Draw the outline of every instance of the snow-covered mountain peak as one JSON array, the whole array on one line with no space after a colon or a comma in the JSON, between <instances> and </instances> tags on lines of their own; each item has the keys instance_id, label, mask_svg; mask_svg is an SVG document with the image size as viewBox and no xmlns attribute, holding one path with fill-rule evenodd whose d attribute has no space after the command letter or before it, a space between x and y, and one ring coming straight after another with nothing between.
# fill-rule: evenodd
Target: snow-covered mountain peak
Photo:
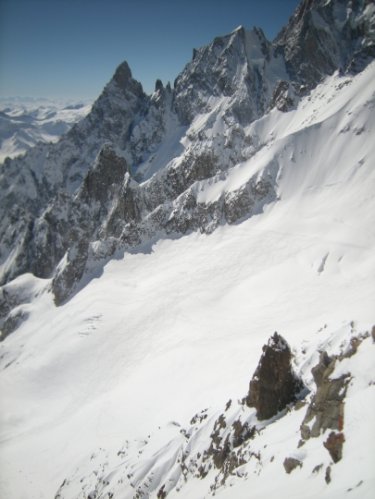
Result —
<instances>
[{"instance_id":1,"label":"snow-covered mountain peak","mask_svg":"<svg viewBox=\"0 0 375 499\"><path fill-rule=\"evenodd\" d=\"M211 44L194 51L193 59L185 68L175 81L175 109L182 123L187 124L199 113L211 111L215 105L215 98L224 98L228 101L227 114L232 115L243 124L249 123L264 112L270 102L276 81L288 78L282 60L273 57L272 46L258 27L248 32L241 26L230 34L215 38Z\"/></svg>"},{"instance_id":2,"label":"snow-covered mountain peak","mask_svg":"<svg viewBox=\"0 0 375 499\"><path fill-rule=\"evenodd\" d=\"M306 70L311 76L307 88L334 68L342 68L339 55L366 45L373 33L366 23L374 17L370 6L359 0L347 11L342 34L336 29L328 34L326 27L336 22L332 12L342 4L336 0L329 3L318 1L303 2L272 46L258 27L248 31L240 27L230 34L215 38L212 43L196 51L192 60L177 78L173 89L158 82L152 97L145 94L140 83L133 79L127 62L120 64L87 116L77 124L55 145L37 148L24 158L6 164L1 174L3 216L1 233L4 243L2 248L3 282L25 271L34 271L40 278L53 275L55 267L64 256L71 246L81 239L111 237L120 238L116 244L138 244L161 230L183 232L198 228L203 231L214 230L222 216L216 211L203 221L200 215L186 220L185 208L191 201L191 195L202 200L205 196L195 193L194 183L226 174L233 166L248 159L262 147L262 141L249 126L273 107L286 111L297 104L302 83L306 83ZM106 143L117 156L123 158L134 178L141 183L139 187L129 186L126 191L132 200L128 207L137 219L119 218L115 223L112 217L122 214L122 201L114 203L119 209L98 211L97 226L116 227L115 231L99 229L81 219L79 213L86 210L77 206L75 194L87 180L97 155ZM263 205L276 197L276 168L266 174L271 178L249 179L246 189L251 190L241 209L232 211L237 202L225 203L224 218L233 222L243 216L250 209L260 210ZM56 238L56 229L45 215L51 211L60 210L65 218ZM9 216L15 217L15 209L19 220L33 220L15 231L9 229ZM332 51L322 53L321 44L327 35L335 41ZM78 223L77 232L68 237L64 225L70 226ZM347 46L355 22L358 29L354 42ZM54 241L54 251L50 254L45 231ZM18 194L22 192L23 206L15 202ZM312 37L316 50L310 47L308 37ZM326 25L317 20L317 16L325 21ZM36 234L41 229L44 237ZM79 279L82 269L74 278Z\"/></svg>"},{"instance_id":3,"label":"snow-covered mountain peak","mask_svg":"<svg viewBox=\"0 0 375 499\"><path fill-rule=\"evenodd\" d=\"M127 62L128 61L123 61L116 69L114 74L113 79L120 87L125 87L127 84L132 78L132 74L129 66Z\"/></svg>"},{"instance_id":4,"label":"snow-covered mountain peak","mask_svg":"<svg viewBox=\"0 0 375 499\"><path fill-rule=\"evenodd\" d=\"M122 63L93 106L91 113L54 145L39 145L22 158L6 161L0 171L0 266L2 286L0 290L0 385L5 402L1 417L1 466L0 495L12 499L45 497L110 499L219 496L233 498L276 496L335 499L372 497L374 474L366 447L373 433L373 392L374 292L374 105L375 64L371 59L373 24L372 1L305 1L272 45L258 28L248 31L242 27L198 50L171 88L157 81L153 95L147 96ZM263 344L286 370L271 370L271 381L260 373L272 367L264 354L265 367L255 370ZM271 414L260 411L257 400L285 400ZM291 397L286 397L285 378L292 382ZM271 385L281 385L276 396Z\"/></svg>"},{"instance_id":5,"label":"snow-covered mountain peak","mask_svg":"<svg viewBox=\"0 0 375 499\"><path fill-rule=\"evenodd\" d=\"M284 55L288 71L291 77L310 88L317 84L321 79L337 70L344 72L350 71L355 73L362 70L375 56L375 9L372 1L364 0L356 0L352 2L337 0L304 0L298 7L286 26L275 39L274 44L277 51L281 51Z\"/></svg>"},{"instance_id":6,"label":"snow-covered mountain peak","mask_svg":"<svg viewBox=\"0 0 375 499\"><path fill-rule=\"evenodd\" d=\"M116 69L112 78L106 86L103 91L102 96L100 96L98 100L100 100L105 95L112 93L116 95L119 91L126 101L127 100L131 99L133 95L137 98L144 98L145 96L141 83L133 79L131 71L129 66L127 62L123 61Z\"/></svg>"}]
</instances>

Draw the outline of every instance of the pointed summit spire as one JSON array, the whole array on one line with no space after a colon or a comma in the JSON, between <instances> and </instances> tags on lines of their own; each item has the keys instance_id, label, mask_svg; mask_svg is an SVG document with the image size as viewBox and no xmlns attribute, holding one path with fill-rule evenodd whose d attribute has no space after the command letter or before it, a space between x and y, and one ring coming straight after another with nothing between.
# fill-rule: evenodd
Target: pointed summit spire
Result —
<instances>
[{"instance_id":1,"label":"pointed summit spire","mask_svg":"<svg viewBox=\"0 0 375 499\"><path fill-rule=\"evenodd\" d=\"M116 70L113 77L113 81L115 81L121 88L125 87L128 82L132 79L132 74L128 64L125 60L116 68Z\"/></svg>"},{"instance_id":2,"label":"pointed summit spire","mask_svg":"<svg viewBox=\"0 0 375 499\"><path fill-rule=\"evenodd\" d=\"M133 79L131 70L127 62L123 61L116 69L114 74L111 80L107 85L104 90L104 95L109 91L113 92L113 86L117 87L123 94L128 92L132 93L138 97L144 96L143 89L141 83Z\"/></svg>"},{"instance_id":3,"label":"pointed summit spire","mask_svg":"<svg viewBox=\"0 0 375 499\"><path fill-rule=\"evenodd\" d=\"M164 90L164 87L162 81L159 79L157 79L155 83L155 92L159 91L160 92Z\"/></svg>"}]
</instances>

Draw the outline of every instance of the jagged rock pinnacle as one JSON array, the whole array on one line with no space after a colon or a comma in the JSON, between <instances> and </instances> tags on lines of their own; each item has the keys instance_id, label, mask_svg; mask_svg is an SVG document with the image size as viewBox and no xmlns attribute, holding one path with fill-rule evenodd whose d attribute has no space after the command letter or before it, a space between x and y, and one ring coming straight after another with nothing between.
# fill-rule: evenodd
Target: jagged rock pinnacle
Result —
<instances>
[{"instance_id":1,"label":"jagged rock pinnacle","mask_svg":"<svg viewBox=\"0 0 375 499\"><path fill-rule=\"evenodd\" d=\"M160 91L162 91L164 88L162 81L159 79L157 79L155 83L155 92Z\"/></svg>"},{"instance_id":2,"label":"jagged rock pinnacle","mask_svg":"<svg viewBox=\"0 0 375 499\"><path fill-rule=\"evenodd\" d=\"M132 79L132 74L128 64L126 61L123 61L117 68L114 74L113 79L121 88L125 87L128 82Z\"/></svg>"},{"instance_id":3,"label":"jagged rock pinnacle","mask_svg":"<svg viewBox=\"0 0 375 499\"><path fill-rule=\"evenodd\" d=\"M110 82L109 87L107 85L106 89L111 88L114 84L120 91L125 93L129 92L133 94L138 97L143 97L144 95L143 89L141 83L133 79L131 70L127 62L123 61L117 68Z\"/></svg>"},{"instance_id":4,"label":"jagged rock pinnacle","mask_svg":"<svg viewBox=\"0 0 375 499\"><path fill-rule=\"evenodd\" d=\"M269 419L285 408L288 404L297 400L297 395L304 387L301 379L294 373L291 362L292 358L292 354L289 345L282 336L275 332L268 342L263 348L263 352L257 368L250 383L249 391L246 402L249 407L255 407L257 411L257 416L259 420Z\"/></svg>"}]
</instances>

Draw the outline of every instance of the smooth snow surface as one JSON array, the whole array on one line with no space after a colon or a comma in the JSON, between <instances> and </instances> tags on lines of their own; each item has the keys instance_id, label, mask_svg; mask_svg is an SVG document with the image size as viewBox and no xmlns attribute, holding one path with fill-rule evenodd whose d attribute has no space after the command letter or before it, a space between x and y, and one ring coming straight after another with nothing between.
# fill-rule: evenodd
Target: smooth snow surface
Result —
<instances>
[{"instance_id":1,"label":"smooth snow surface","mask_svg":"<svg viewBox=\"0 0 375 499\"><path fill-rule=\"evenodd\" d=\"M331 77L289 113L272 112L251 125L250 131L263 145L253 157L233 168L224 181L196 183L205 201L214 200L219 192L236 188L257 172L276 170L279 199L258 215L234 226L222 226L211 235L191 234L176 240L160 240L151 248L110 261L99 278L95 278L63 307L54 307L48 281L34 280L30 275L18 284L28 297L28 320L0 345L2 409L1 413L0 496L7 499L53 498L63 480L82 468L82 476L95 471L89 457L104 451L115 456L126 440L143 439L161 427L163 435L154 439L154 453L173 437L173 421L186 426L194 414L206 408L219 411L228 399L243 398L263 347L274 330L282 334L293 348L300 374L311 384L311 368L318 360L317 348L334 349L353 327L359 332L371 331L375 318L375 182L374 99L375 63L354 79ZM275 497L304 498L371 498L375 487L370 455L374 456L374 345L369 337L354 357L338 367L351 371L353 378L346 405L344 460L332 467L332 483L327 485L322 474L312 474L312 467L330 459L320 439L312 439L298 452L305 465L288 476L281 463L297 445L304 410L292 412L272 425L255 442L264 449L264 463L273 463L261 470L250 463L246 480L238 478L215 494L222 498ZM202 498L210 495L209 483L195 479L170 497ZM160 454L160 475L168 468L171 454ZM81 497L78 480L69 497Z\"/></svg>"}]
</instances>

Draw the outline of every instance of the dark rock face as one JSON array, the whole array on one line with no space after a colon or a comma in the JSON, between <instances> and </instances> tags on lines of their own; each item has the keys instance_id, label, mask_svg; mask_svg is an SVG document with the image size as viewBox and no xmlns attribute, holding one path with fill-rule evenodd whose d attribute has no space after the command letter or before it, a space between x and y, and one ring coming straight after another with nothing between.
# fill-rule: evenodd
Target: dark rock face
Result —
<instances>
[{"instance_id":1,"label":"dark rock face","mask_svg":"<svg viewBox=\"0 0 375 499\"><path fill-rule=\"evenodd\" d=\"M13 332L27 319L29 315L27 312L21 311L20 312L11 314L8 315L6 319L3 323L1 327L1 330L0 341L3 341L7 336Z\"/></svg>"},{"instance_id":2,"label":"dark rock face","mask_svg":"<svg viewBox=\"0 0 375 499\"><path fill-rule=\"evenodd\" d=\"M326 469L325 477L325 481L327 484L328 485L331 481L331 466L328 466Z\"/></svg>"},{"instance_id":3,"label":"dark rock face","mask_svg":"<svg viewBox=\"0 0 375 499\"><path fill-rule=\"evenodd\" d=\"M122 89L125 89L128 85L132 85L132 75L129 66L126 61L124 61L117 67L113 77L113 81ZM135 85L139 89L139 85Z\"/></svg>"},{"instance_id":4,"label":"dark rock face","mask_svg":"<svg viewBox=\"0 0 375 499\"><path fill-rule=\"evenodd\" d=\"M121 217L124 223L131 218L136 216L136 209L126 193L130 179L128 166L124 158L118 157L109 145L105 145L100 152L93 166L89 171L77 195L72 198L68 197L63 204L62 211L66 213L66 223L60 227L65 231L59 234L62 241L65 252L56 270L52 283L52 288L55 298L55 303L58 305L64 302L83 275L89 255L91 241L110 237L116 229L115 219Z\"/></svg>"},{"instance_id":5,"label":"dark rock face","mask_svg":"<svg viewBox=\"0 0 375 499\"><path fill-rule=\"evenodd\" d=\"M257 416L259 420L269 419L285 408L288 404L296 401L299 394L303 388L303 383L296 375L293 370L291 364L292 355L288 344L282 336L275 332L267 344L263 348L263 352L257 368L250 383L249 391L246 402L249 407L255 407L257 412Z\"/></svg>"},{"instance_id":6,"label":"dark rock face","mask_svg":"<svg viewBox=\"0 0 375 499\"><path fill-rule=\"evenodd\" d=\"M54 300L56 305L62 305L71 293L75 286L83 276L88 256L88 242L81 240L69 249L66 255L66 259L61 264L60 268L58 267L56 274L52 282L52 290L54 294Z\"/></svg>"},{"instance_id":7,"label":"dark rock face","mask_svg":"<svg viewBox=\"0 0 375 499\"><path fill-rule=\"evenodd\" d=\"M345 438L343 433L331 432L328 437L324 444L325 447L328 451L334 463L336 463L341 460L342 456L343 443L345 442Z\"/></svg>"},{"instance_id":8,"label":"dark rock face","mask_svg":"<svg viewBox=\"0 0 375 499\"><path fill-rule=\"evenodd\" d=\"M34 294L33 289L28 287L29 286L24 287L20 284L13 285L11 283L0 288L0 341L3 341L7 336L15 331L29 316L29 314L27 306L33 298Z\"/></svg>"},{"instance_id":9,"label":"dark rock face","mask_svg":"<svg viewBox=\"0 0 375 499\"><path fill-rule=\"evenodd\" d=\"M100 152L94 168L90 169L85 179L84 180L82 188L78 196L84 201L89 202L98 202L105 205L112 196L114 190L123 179L125 175L129 170L126 161L122 158L117 156L109 145L104 145Z\"/></svg>"},{"instance_id":10,"label":"dark rock face","mask_svg":"<svg viewBox=\"0 0 375 499\"><path fill-rule=\"evenodd\" d=\"M283 463L284 468L287 474L289 474L295 469L298 467L302 467L302 462L297 459L290 457L287 458L286 457Z\"/></svg>"},{"instance_id":11,"label":"dark rock face","mask_svg":"<svg viewBox=\"0 0 375 499\"><path fill-rule=\"evenodd\" d=\"M201 462L197 469L197 477L204 478L207 474L212 465L220 472L215 480L217 485L224 484L227 478L233 474L234 470L246 462L244 458L242 446L247 442L255 437L256 432L256 428L251 426L247 422L243 422L239 419L235 420L231 426L228 426L224 413L215 420L212 433L210 435L210 446L203 452ZM193 419L197 420L198 415Z\"/></svg>"},{"instance_id":12,"label":"dark rock face","mask_svg":"<svg viewBox=\"0 0 375 499\"><path fill-rule=\"evenodd\" d=\"M270 105L271 109L276 107L280 111L287 112L293 108L295 104L295 100L296 92L293 86L290 82L281 80L275 88L272 99Z\"/></svg>"},{"instance_id":13,"label":"dark rock face","mask_svg":"<svg viewBox=\"0 0 375 499\"><path fill-rule=\"evenodd\" d=\"M236 448L240 446L245 442L250 439L252 439L255 435L256 430L255 427L251 427L247 422L243 423L239 420L235 420L233 424L233 435L232 440L233 448Z\"/></svg>"},{"instance_id":14,"label":"dark rock face","mask_svg":"<svg viewBox=\"0 0 375 499\"><path fill-rule=\"evenodd\" d=\"M375 55L375 33L374 29L375 15L365 8L370 6L372 0L353 0L349 2L345 0L303 0L291 18L287 26L283 29L274 42L275 50L284 56L288 72L292 80L304 85L310 89L314 86L325 76L331 74L337 70L356 73L362 70Z\"/></svg>"},{"instance_id":15,"label":"dark rock face","mask_svg":"<svg viewBox=\"0 0 375 499\"><path fill-rule=\"evenodd\" d=\"M336 361L336 357L329 357L326 352L321 352L319 363L312 369L313 378L317 386L317 390L307 410L306 415L301 426L301 437L306 440L311 437L317 437L327 429L331 429L341 431L343 427L344 409L344 400L346 393L347 386L350 380L350 374L343 375L338 378L332 379L330 377L335 367Z\"/></svg>"}]
</instances>

